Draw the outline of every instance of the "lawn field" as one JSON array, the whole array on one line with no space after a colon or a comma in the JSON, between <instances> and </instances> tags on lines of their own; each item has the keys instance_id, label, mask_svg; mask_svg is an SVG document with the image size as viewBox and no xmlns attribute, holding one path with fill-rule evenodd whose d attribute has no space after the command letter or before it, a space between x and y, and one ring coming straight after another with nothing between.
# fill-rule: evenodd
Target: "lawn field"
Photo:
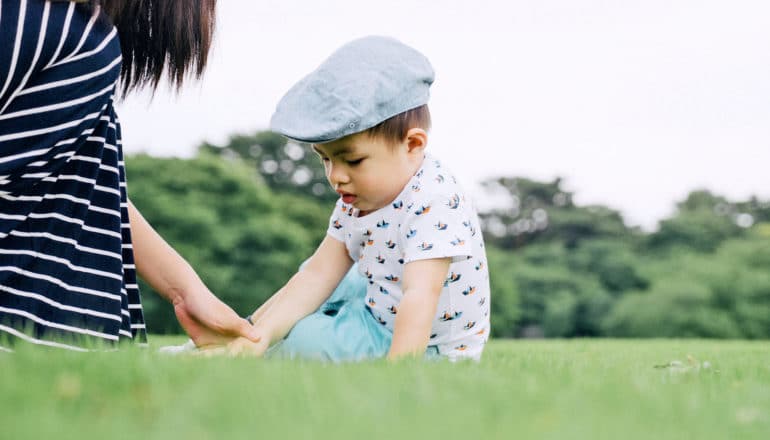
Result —
<instances>
[{"instance_id":1,"label":"lawn field","mask_svg":"<svg viewBox=\"0 0 770 440\"><path fill-rule=\"evenodd\" d=\"M155 336L150 349L131 349L86 354L23 348L13 354L0 354L0 438L5 439L294 439L423 439L770 439L770 342L683 340L583 340L549 341L493 340L480 363L462 363L405 361L397 363L375 362L341 365L244 358L172 356L157 354L156 347L184 339Z\"/></svg>"}]
</instances>

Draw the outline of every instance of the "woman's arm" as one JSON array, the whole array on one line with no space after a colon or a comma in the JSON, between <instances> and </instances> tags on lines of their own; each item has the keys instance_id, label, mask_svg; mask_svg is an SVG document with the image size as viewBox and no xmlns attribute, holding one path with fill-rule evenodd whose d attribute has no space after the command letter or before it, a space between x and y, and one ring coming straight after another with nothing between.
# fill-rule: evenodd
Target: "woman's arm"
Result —
<instances>
[{"instance_id":1,"label":"woman's arm","mask_svg":"<svg viewBox=\"0 0 770 440\"><path fill-rule=\"evenodd\" d=\"M393 359L405 356L419 356L424 354L428 344L431 330L443 284L446 279L450 263L450 258L413 261L405 265L403 277L403 297L398 306L398 311L395 319L393 337L390 350L387 357Z\"/></svg>"},{"instance_id":2,"label":"woman's arm","mask_svg":"<svg viewBox=\"0 0 770 440\"><path fill-rule=\"evenodd\" d=\"M240 336L253 340L257 339L251 326L230 308L213 295L191 267L149 224L129 200L128 207L134 254L137 270L141 277L166 299L173 304L177 318L184 329L198 346L227 343L235 337Z\"/></svg>"}]
</instances>

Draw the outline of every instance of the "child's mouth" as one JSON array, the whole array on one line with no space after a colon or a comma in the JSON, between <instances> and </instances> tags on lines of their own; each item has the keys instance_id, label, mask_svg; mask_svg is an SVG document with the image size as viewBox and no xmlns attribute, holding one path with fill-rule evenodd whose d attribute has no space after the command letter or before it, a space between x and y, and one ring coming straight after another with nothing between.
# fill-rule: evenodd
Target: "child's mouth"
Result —
<instances>
[{"instance_id":1,"label":"child's mouth","mask_svg":"<svg viewBox=\"0 0 770 440\"><path fill-rule=\"evenodd\" d=\"M346 204L351 204L356 200L356 196L352 194L343 194L342 197L343 202Z\"/></svg>"}]
</instances>

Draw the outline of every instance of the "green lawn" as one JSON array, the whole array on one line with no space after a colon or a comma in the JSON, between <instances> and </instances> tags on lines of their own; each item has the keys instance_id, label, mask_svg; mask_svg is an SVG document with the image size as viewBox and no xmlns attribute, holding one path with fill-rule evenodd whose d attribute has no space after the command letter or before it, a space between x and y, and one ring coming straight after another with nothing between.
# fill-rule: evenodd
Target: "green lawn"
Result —
<instances>
[{"instance_id":1,"label":"green lawn","mask_svg":"<svg viewBox=\"0 0 770 440\"><path fill-rule=\"evenodd\" d=\"M155 353L155 347L182 340L154 337L152 349L87 354L25 349L13 354L0 354L0 439L147 439L312 438L401 439L406 438L515 439L770 439L770 342L666 340L492 341L481 363L411 362L388 364L384 362L339 365L242 358L169 357ZM674 360L683 362L679 368L654 368ZM707 361L710 368L688 368Z\"/></svg>"}]
</instances>

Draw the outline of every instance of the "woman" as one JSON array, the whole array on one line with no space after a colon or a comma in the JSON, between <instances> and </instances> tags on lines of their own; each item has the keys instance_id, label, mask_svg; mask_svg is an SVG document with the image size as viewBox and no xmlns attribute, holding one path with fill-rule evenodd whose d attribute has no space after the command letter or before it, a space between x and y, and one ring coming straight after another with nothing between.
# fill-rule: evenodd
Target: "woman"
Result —
<instances>
[{"instance_id":1,"label":"woman","mask_svg":"<svg viewBox=\"0 0 770 440\"><path fill-rule=\"evenodd\" d=\"M147 342L136 272L174 305L179 322L198 346L225 342L236 336L250 337L251 326L208 290L190 266L151 228L127 197L119 121L114 110L115 95L148 86L154 89L164 75L178 88L190 71L199 78L205 66L214 24L215 0L184 1L138 0L45 1L41 0L0 0L0 230L0 349L9 350L15 341L23 340L37 344L79 350L104 343L110 345L125 341Z\"/></svg>"}]
</instances>

